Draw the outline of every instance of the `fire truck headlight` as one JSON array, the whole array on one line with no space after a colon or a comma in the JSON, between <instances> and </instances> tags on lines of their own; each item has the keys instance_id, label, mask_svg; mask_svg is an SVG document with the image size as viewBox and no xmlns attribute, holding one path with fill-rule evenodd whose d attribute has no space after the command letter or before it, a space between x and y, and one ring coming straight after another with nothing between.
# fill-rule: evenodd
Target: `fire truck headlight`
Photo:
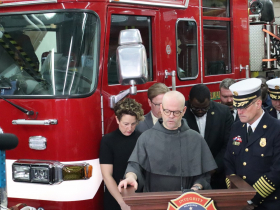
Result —
<instances>
[{"instance_id":1,"label":"fire truck headlight","mask_svg":"<svg viewBox=\"0 0 280 210\"><path fill-rule=\"evenodd\" d=\"M26 165L13 165L13 180L16 181L29 182L30 180L30 166Z\"/></svg>"},{"instance_id":2,"label":"fire truck headlight","mask_svg":"<svg viewBox=\"0 0 280 210\"><path fill-rule=\"evenodd\" d=\"M50 169L47 167L31 167L31 182L46 183L51 183L50 176L51 178Z\"/></svg>"},{"instance_id":3,"label":"fire truck headlight","mask_svg":"<svg viewBox=\"0 0 280 210\"><path fill-rule=\"evenodd\" d=\"M62 170L63 164L57 161L32 160L23 159L19 160L18 160L13 163L13 180L17 182L28 182L42 184L57 184L62 182L63 181L62 176Z\"/></svg>"},{"instance_id":4,"label":"fire truck headlight","mask_svg":"<svg viewBox=\"0 0 280 210\"><path fill-rule=\"evenodd\" d=\"M43 160L39 160L21 159L14 162L12 167L13 171L13 180L16 182L26 182L42 184L58 184L63 181L74 180L84 180L89 179L92 175L92 166L86 163L68 164L63 164L57 161Z\"/></svg>"}]
</instances>

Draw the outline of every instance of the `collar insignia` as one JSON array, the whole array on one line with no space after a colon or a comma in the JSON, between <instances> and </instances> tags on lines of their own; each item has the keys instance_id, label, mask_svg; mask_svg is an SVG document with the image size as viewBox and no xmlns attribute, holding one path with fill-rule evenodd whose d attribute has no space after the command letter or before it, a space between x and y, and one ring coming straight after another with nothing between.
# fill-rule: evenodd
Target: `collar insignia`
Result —
<instances>
[{"instance_id":1,"label":"collar insignia","mask_svg":"<svg viewBox=\"0 0 280 210\"><path fill-rule=\"evenodd\" d=\"M263 128L266 129L267 127L267 125L263 125Z\"/></svg>"}]
</instances>

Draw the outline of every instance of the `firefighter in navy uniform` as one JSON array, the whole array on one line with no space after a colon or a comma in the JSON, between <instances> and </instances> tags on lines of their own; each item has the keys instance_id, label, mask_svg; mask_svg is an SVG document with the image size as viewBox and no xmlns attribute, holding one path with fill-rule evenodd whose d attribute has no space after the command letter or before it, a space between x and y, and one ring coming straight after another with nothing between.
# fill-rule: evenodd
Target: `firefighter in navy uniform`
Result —
<instances>
[{"instance_id":1,"label":"firefighter in navy uniform","mask_svg":"<svg viewBox=\"0 0 280 210\"><path fill-rule=\"evenodd\" d=\"M243 210L253 209L256 210L274 210L279 209L280 205L280 125L280 121L272 117L262 109L261 90L261 81L255 78L251 78L236 83L230 86L230 88L234 96L233 105L238 111L240 121L234 123L231 129L230 137L225 155L224 161L226 170L226 175L236 175L242 178L256 190L256 195L252 199L247 201L248 205L244 206Z\"/></svg>"},{"instance_id":2,"label":"firefighter in navy uniform","mask_svg":"<svg viewBox=\"0 0 280 210\"><path fill-rule=\"evenodd\" d=\"M275 78L277 79L272 79L266 82L266 83L268 86L268 92L271 99L272 105L265 109L269 112L270 115L279 120L280 118L280 83L280 78Z\"/></svg>"}]
</instances>

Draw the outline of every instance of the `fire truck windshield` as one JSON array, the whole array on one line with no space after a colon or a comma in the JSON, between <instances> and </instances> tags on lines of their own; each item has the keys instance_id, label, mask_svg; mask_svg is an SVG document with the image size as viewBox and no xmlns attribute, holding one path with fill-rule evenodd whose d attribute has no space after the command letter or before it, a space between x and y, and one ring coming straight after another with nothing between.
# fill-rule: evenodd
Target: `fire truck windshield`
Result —
<instances>
[{"instance_id":1,"label":"fire truck windshield","mask_svg":"<svg viewBox=\"0 0 280 210\"><path fill-rule=\"evenodd\" d=\"M39 97L62 97L87 95L95 89L97 82L99 45L99 19L92 13L76 12L57 13L15 14L4 15L0 16L0 95L4 95L10 97L16 96Z\"/></svg>"}]
</instances>

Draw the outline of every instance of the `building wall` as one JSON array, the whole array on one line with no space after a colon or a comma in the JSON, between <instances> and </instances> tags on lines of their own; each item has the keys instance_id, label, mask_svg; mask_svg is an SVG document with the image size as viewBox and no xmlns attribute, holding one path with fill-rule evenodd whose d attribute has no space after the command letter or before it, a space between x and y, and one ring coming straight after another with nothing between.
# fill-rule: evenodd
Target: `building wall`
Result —
<instances>
[{"instance_id":1,"label":"building wall","mask_svg":"<svg viewBox=\"0 0 280 210\"><path fill-rule=\"evenodd\" d=\"M280 0L272 0L274 8L274 13L275 17L280 17Z\"/></svg>"}]
</instances>

